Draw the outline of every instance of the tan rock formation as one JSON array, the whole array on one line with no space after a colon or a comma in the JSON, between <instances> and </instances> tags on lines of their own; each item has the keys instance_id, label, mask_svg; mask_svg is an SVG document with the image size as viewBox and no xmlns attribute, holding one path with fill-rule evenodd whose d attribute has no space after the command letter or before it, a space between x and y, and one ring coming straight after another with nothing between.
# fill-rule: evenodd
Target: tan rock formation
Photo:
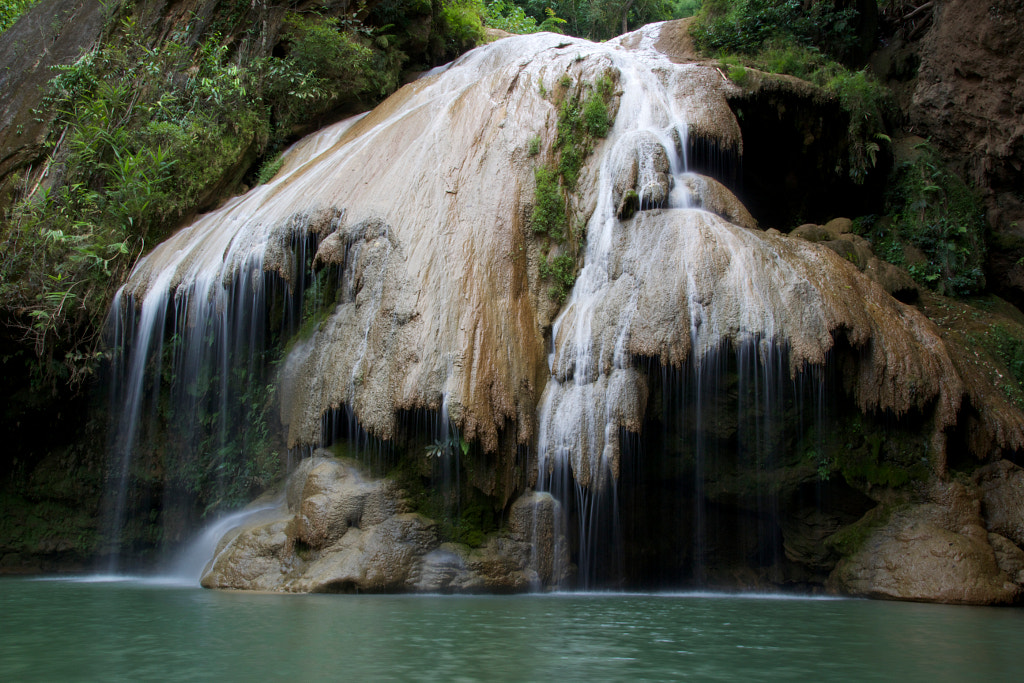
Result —
<instances>
[{"instance_id":1,"label":"tan rock formation","mask_svg":"<svg viewBox=\"0 0 1024 683\"><path fill-rule=\"evenodd\" d=\"M480 549L440 541L433 521L409 510L394 482L367 477L357 466L320 453L302 462L286 483L286 494L275 512L265 513L226 534L200 580L204 587L289 592L508 592L555 587L571 575L563 531L558 528L559 504L547 493L528 493L512 504L508 531L491 536Z\"/></svg>"},{"instance_id":2,"label":"tan rock formation","mask_svg":"<svg viewBox=\"0 0 1024 683\"><path fill-rule=\"evenodd\" d=\"M959 604L1004 604L1016 602L1022 594L1022 587L1005 571L1016 569L1018 556L998 541L994 550L981 517L978 491L969 489L958 483L933 482L928 502L896 508L886 523L872 531L858 552L841 560L829 579L830 588L844 593L890 599L931 601Z\"/></svg>"}]
</instances>

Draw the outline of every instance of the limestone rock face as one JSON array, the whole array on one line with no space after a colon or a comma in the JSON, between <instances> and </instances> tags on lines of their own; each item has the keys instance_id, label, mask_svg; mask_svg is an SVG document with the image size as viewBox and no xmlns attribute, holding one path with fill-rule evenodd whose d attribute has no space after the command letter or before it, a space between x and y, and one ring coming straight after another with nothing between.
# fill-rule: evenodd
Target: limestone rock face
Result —
<instances>
[{"instance_id":1,"label":"limestone rock face","mask_svg":"<svg viewBox=\"0 0 1024 683\"><path fill-rule=\"evenodd\" d=\"M493 536L479 549L439 541L434 521L408 510L394 482L367 477L356 465L329 457L323 452L302 462L287 482L285 495L277 509L225 534L201 580L203 587L289 592L507 592L554 587L569 577L571 570L563 531L556 527L558 504L548 493L528 493L512 504L508 532Z\"/></svg>"},{"instance_id":2,"label":"limestone rock face","mask_svg":"<svg viewBox=\"0 0 1024 683\"><path fill-rule=\"evenodd\" d=\"M927 502L899 507L893 511L887 522L872 531L859 551L841 561L828 579L830 587L844 593L880 598L966 604L1008 604L1017 602L1023 589L1005 569L1016 570L1017 556L1001 542L994 551L982 519L980 493L959 483L934 482Z\"/></svg>"},{"instance_id":3,"label":"limestone rock face","mask_svg":"<svg viewBox=\"0 0 1024 683\"><path fill-rule=\"evenodd\" d=\"M1009 578L1017 584L1024 587L1024 551L1008 539L997 534L989 533L988 540L994 551L999 568L1006 573Z\"/></svg>"},{"instance_id":4,"label":"limestone rock face","mask_svg":"<svg viewBox=\"0 0 1024 683\"><path fill-rule=\"evenodd\" d=\"M822 226L811 224L800 225L788 234L811 242L820 243L832 250L851 263L898 300L910 303L918 297L918 286L906 271L875 256L870 245L864 238L852 233L852 222L845 218L837 218Z\"/></svg>"},{"instance_id":5,"label":"limestone rock face","mask_svg":"<svg viewBox=\"0 0 1024 683\"><path fill-rule=\"evenodd\" d=\"M1005 537L1020 547L1024 549L1024 470L1005 459L979 469L975 477L983 493L982 508L988 530Z\"/></svg>"},{"instance_id":6,"label":"limestone rock face","mask_svg":"<svg viewBox=\"0 0 1024 683\"><path fill-rule=\"evenodd\" d=\"M915 310L902 307L886 295L903 287L895 273L871 258L846 221L829 224L827 248L750 231L756 224L732 193L715 180L683 173L682 139L690 135L741 154L740 128L726 101L736 87L711 66L675 63L656 49L660 32L678 27L658 24L604 45L542 33L501 39L402 89L371 112L335 125L296 144L275 179L180 231L140 262L123 293L142 303L141 321L161 321L171 295L189 304L188 319L215 317L243 285L255 289L267 269L293 279L298 259L288 250L297 232L322 238L314 262L343 270L341 292L331 312L306 338L295 342L280 372L280 404L289 446L320 443L324 413L345 406L373 437L391 439L401 410L444 409L464 438L495 454L500 446L543 440L547 449L605 463L603 474L575 472L582 480L606 481L618 458L603 436L618 426L639 430L646 407L645 380L627 354L675 367L700 359L710 349L754 340L791 349L792 371L824 363L839 334L862 355L846 389L864 410L892 410L898 417L915 408L935 415L933 440L941 467L946 431L955 423L966 389L934 327ZM600 80L615 83L609 110L615 119L606 139L595 142L567 201L575 226L585 226L586 253L574 290L558 317L539 264L546 256L530 228L537 166L556 144L560 99L586 97ZM1024 446L1024 419L1007 413L988 429L1001 445ZM548 373L548 334L556 345L553 371ZM566 428L555 434L545 415L555 415ZM540 154L528 153L539 135ZM635 192L634 207L621 206Z\"/></svg>"}]
</instances>

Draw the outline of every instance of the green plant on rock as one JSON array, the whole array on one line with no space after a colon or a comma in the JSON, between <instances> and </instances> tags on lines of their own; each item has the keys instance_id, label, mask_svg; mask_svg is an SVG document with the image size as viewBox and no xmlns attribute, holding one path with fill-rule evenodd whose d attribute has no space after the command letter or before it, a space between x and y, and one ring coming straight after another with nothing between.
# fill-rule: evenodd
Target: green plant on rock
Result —
<instances>
[{"instance_id":1,"label":"green plant on rock","mask_svg":"<svg viewBox=\"0 0 1024 683\"><path fill-rule=\"evenodd\" d=\"M979 291L985 284L983 269L985 254L985 225L983 208L979 198L959 177L945 166L929 144L918 145L916 157L900 165L895 171L887 199L894 220L868 222L862 228L879 256L897 265L905 266L917 281L941 294L952 296L964 296ZM908 260L910 251L917 256Z\"/></svg>"},{"instance_id":2,"label":"green plant on rock","mask_svg":"<svg viewBox=\"0 0 1024 683\"><path fill-rule=\"evenodd\" d=\"M283 156L279 154L277 156L267 157L261 165L258 171L256 180L257 184L265 184L271 181L282 167L284 162Z\"/></svg>"},{"instance_id":3,"label":"green plant on rock","mask_svg":"<svg viewBox=\"0 0 1024 683\"><path fill-rule=\"evenodd\" d=\"M534 207L531 218L531 226L534 233L545 234L557 242L562 239L566 218L564 201L559 187L557 174L553 169L543 166L535 169L535 179L536 185L534 201Z\"/></svg>"},{"instance_id":4,"label":"green plant on rock","mask_svg":"<svg viewBox=\"0 0 1024 683\"><path fill-rule=\"evenodd\" d=\"M727 77L733 82L742 87L746 85L748 81L748 75L747 70L742 64L738 57L731 55L726 55L720 58L720 64L726 72Z\"/></svg>"},{"instance_id":5,"label":"green plant on rock","mask_svg":"<svg viewBox=\"0 0 1024 683\"><path fill-rule=\"evenodd\" d=\"M610 110L614 95L614 82L609 74L604 74L591 88L585 88L586 96L571 92L572 80L566 74L560 81L560 85L568 91L561 103L557 122L555 141L552 147L553 160L534 169L536 185L531 223L533 233L546 236L552 241L560 244L569 238L574 252L582 233L567 210L570 194L575 189L581 169L596 140L607 136L614 117ZM540 266L540 277L553 280L549 293L550 298L560 303L564 301L575 279L575 258L564 252L550 263L546 259ZM537 148L539 153L540 142L538 138Z\"/></svg>"},{"instance_id":6,"label":"green plant on rock","mask_svg":"<svg viewBox=\"0 0 1024 683\"><path fill-rule=\"evenodd\" d=\"M15 23L24 13L38 2L38 0L0 0L0 33L2 33Z\"/></svg>"},{"instance_id":7,"label":"green plant on rock","mask_svg":"<svg viewBox=\"0 0 1024 683\"><path fill-rule=\"evenodd\" d=\"M809 7L797 0L708 0L690 29L697 47L705 53L717 55L729 79L741 86L748 84L747 66L768 72L791 75L814 83L836 98L849 118L848 128L849 152L845 170L856 183L863 183L871 169L875 167L882 145L889 142L885 129L885 116L893 106L890 92L863 71L850 70L841 63L854 47L858 39L852 29L858 17L858 11L829 2L814 3Z\"/></svg>"},{"instance_id":8,"label":"green plant on rock","mask_svg":"<svg viewBox=\"0 0 1024 683\"><path fill-rule=\"evenodd\" d=\"M993 380L1008 401L1024 411L1024 329L1014 323L994 323L982 334L972 334L967 337L976 348L984 350L995 362ZM1001 364L1002 368L997 367Z\"/></svg>"},{"instance_id":9,"label":"green plant on rock","mask_svg":"<svg viewBox=\"0 0 1024 683\"><path fill-rule=\"evenodd\" d=\"M528 154L531 156L536 156L540 151L542 142L542 138L538 135L531 138L528 144Z\"/></svg>"},{"instance_id":10,"label":"green plant on rock","mask_svg":"<svg viewBox=\"0 0 1024 683\"><path fill-rule=\"evenodd\" d=\"M863 183L869 170L875 167L881 143L892 142L885 133L884 112L890 105L891 97L887 89L862 71L853 72L841 70L826 82L824 88L834 94L849 117L848 136L851 147L849 155L849 175L855 182Z\"/></svg>"},{"instance_id":11,"label":"green plant on rock","mask_svg":"<svg viewBox=\"0 0 1024 683\"><path fill-rule=\"evenodd\" d=\"M401 62L395 51L379 47L386 35L377 35L352 20L290 14L283 21L286 56L241 60L219 34L210 32L202 42L178 33L154 48L131 17L124 18L110 41L85 54L71 65L58 67L40 107L56 114L46 165L50 181L25 183L0 228L5 248L0 256L0 289L12 325L20 326L42 362L42 375L79 382L96 368L96 338L111 297L137 255L185 218L208 205L254 160L270 148L260 180L268 180L275 168L277 151L294 126L345 101L373 95L397 84L397 65L385 74L377 63L384 52Z\"/></svg>"},{"instance_id":12,"label":"green plant on rock","mask_svg":"<svg viewBox=\"0 0 1024 683\"><path fill-rule=\"evenodd\" d=\"M563 303L576 279L576 260L568 254L562 254L552 259L546 258L541 262L540 273L542 277L550 279L553 283L548 292L551 299L559 303Z\"/></svg>"},{"instance_id":13,"label":"green plant on rock","mask_svg":"<svg viewBox=\"0 0 1024 683\"><path fill-rule=\"evenodd\" d=\"M377 72L374 68L374 51L364 43L367 38L335 18L327 18L316 15L306 16L293 12L286 15L282 28L282 34L289 44L288 56L283 60L269 60L266 67L273 89L268 96L276 105L275 113L285 126L322 113L343 97L356 97L371 90Z\"/></svg>"}]
</instances>

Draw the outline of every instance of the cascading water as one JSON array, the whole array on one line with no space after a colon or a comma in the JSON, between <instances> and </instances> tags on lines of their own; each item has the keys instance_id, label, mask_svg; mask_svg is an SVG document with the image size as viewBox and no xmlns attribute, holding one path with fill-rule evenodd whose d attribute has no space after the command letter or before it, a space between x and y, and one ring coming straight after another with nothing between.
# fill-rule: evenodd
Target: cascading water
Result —
<instances>
[{"instance_id":1,"label":"cascading water","mask_svg":"<svg viewBox=\"0 0 1024 683\"><path fill-rule=\"evenodd\" d=\"M281 454L319 454L301 465L314 483L294 494L274 522L251 527L241 548L222 553L210 585L291 590L421 590L547 587L563 583L575 558L578 586L610 585L628 575L654 576L653 563L670 567L657 577L665 584L711 579L706 560L727 547L760 567L772 567L783 554L774 463L791 452L812 450L807 434L820 413L823 372L839 334L859 358L842 385L864 411L933 410L936 444L957 413L963 387L941 341L923 317L897 303L835 253L806 241L757 230L753 218L725 185L692 169L734 169L743 144L725 94L739 91L712 66L674 63L657 49L661 27L654 26L605 45L543 33L497 41L404 88L366 116L337 124L293 147L277 177L175 235L140 263L114 306L116 393L120 412L109 519L112 539L142 506L124 485L174 475L176 484L150 487L169 511L174 489L212 509L260 481L246 453L272 453L274 448L245 441L253 431L272 439L268 405L279 408ZM586 225L583 267L562 310L549 296L541 264L559 245L530 226L541 164L558 165L560 107L599 87L610 82L614 123L561 194L568 228ZM477 548L440 548L437 531L395 502L380 502L396 486L380 482L371 506L362 473L315 450L344 435L370 448L378 472L401 463L422 484L429 472L457 517L463 512L458 495L471 490L508 529ZM364 564L389 557L382 538L401 549L406 575ZM229 567L255 555L268 560L249 584ZM372 515L323 512L331 494ZM157 440L166 424L182 427L170 441ZM730 496L746 505L723 509ZM166 541L182 530L166 527Z\"/></svg>"},{"instance_id":2,"label":"cascading water","mask_svg":"<svg viewBox=\"0 0 1024 683\"><path fill-rule=\"evenodd\" d=\"M553 349L549 357L551 376L541 398L538 419L538 490L550 490L562 501L576 500L576 508L579 578L584 588L593 582L601 520L617 529L616 512L606 508L615 502L619 468L619 430L625 414L641 414L643 399L629 383L636 382L624 341L635 306L623 307L615 336L602 338L595 333L594 308L612 286L612 253L621 224L616 214L616 171L635 164L638 209L691 207L691 198L680 179L688 170L683 155L689 144L684 109L675 105L672 86L648 68L616 54L613 61L620 75L621 98L615 124L608 142L610 148L599 171L597 204L587 228L587 248L583 267L564 309L552 326Z\"/></svg>"},{"instance_id":3,"label":"cascading water","mask_svg":"<svg viewBox=\"0 0 1024 683\"><path fill-rule=\"evenodd\" d=\"M111 445L111 484L105 505L104 530L109 544L108 571L119 570L121 548L154 533L127 526L141 522L128 514L130 508L137 517L162 511L161 535L166 546L175 546L187 537L194 522L191 515L201 489L205 496L198 501L208 509L244 502L281 471L278 453L271 452L264 404L273 392L267 373L267 341L286 339L297 327L309 282L305 272L317 237L311 230L324 216L276 216L270 208L252 213L252 204L269 205L269 198L287 202L289 180L302 163L343 132L352 122L307 139L285 154L286 165L275 181L252 192L246 204L237 199L174 236L165 246L139 263L130 282L115 297L109 322L112 356L111 404L118 407ZM201 236L195 244L181 246L193 232ZM155 463L153 451L161 452Z\"/></svg>"}]
</instances>

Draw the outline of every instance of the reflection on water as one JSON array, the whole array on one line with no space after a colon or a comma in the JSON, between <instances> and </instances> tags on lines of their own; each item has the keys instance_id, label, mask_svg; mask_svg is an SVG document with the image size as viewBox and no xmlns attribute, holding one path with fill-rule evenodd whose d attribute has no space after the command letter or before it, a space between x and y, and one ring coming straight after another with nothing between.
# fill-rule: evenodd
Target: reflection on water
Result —
<instances>
[{"instance_id":1,"label":"reflection on water","mask_svg":"<svg viewBox=\"0 0 1024 683\"><path fill-rule=\"evenodd\" d=\"M505 597L427 596L300 596L215 592L148 580L85 580L0 579L0 681L105 680L348 680L528 681L551 680L897 680L906 681L1019 680L1019 643L1024 642L1024 610L842 600L772 599L701 594L572 594Z\"/></svg>"}]
</instances>

